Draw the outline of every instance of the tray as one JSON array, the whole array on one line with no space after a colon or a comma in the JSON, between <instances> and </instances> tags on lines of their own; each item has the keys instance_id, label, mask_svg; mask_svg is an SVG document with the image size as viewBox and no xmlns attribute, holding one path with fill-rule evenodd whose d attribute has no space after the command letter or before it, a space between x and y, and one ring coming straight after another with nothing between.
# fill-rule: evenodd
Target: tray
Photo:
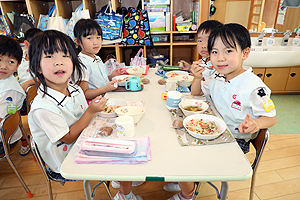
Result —
<instances>
[{"instance_id":1,"label":"tray","mask_svg":"<svg viewBox=\"0 0 300 200\"><path fill-rule=\"evenodd\" d=\"M112 92L139 92L143 90L144 89L144 85L141 85L141 89L136 91L126 90L125 86L117 86L119 87L115 90L112 90Z\"/></svg>"}]
</instances>

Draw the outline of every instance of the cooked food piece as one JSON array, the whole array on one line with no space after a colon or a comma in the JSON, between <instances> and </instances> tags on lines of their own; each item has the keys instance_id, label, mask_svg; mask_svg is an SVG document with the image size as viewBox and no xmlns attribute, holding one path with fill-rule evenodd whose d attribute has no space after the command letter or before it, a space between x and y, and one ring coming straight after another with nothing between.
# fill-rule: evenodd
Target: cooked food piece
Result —
<instances>
[{"instance_id":1,"label":"cooked food piece","mask_svg":"<svg viewBox=\"0 0 300 200\"><path fill-rule=\"evenodd\" d=\"M150 83L150 80L147 78L143 78L142 81L142 83L146 84Z\"/></svg>"},{"instance_id":2,"label":"cooked food piece","mask_svg":"<svg viewBox=\"0 0 300 200\"><path fill-rule=\"evenodd\" d=\"M166 81L165 79L162 79L158 80L158 83L162 85L163 85L167 82Z\"/></svg>"},{"instance_id":3,"label":"cooked food piece","mask_svg":"<svg viewBox=\"0 0 300 200\"><path fill-rule=\"evenodd\" d=\"M170 72L166 73L166 76L169 77L174 77L180 75L178 73L174 72Z\"/></svg>"},{"instance_id":4,"label":"cooked food piece","mask_svg":"<svg viewBox=\"0 0 300 200\"><path fill-rule=\"evenodd\" d=\"M210 121L205 123L202 119L192 119L186 126L186 128L198 134L205 135L212 135L217 134L221 131L219 131L217 126L216 126L215 122Z\"/></svg>"},{"instance_id":5,"label":"cooked food piece","mask_svg":"<svg viewBox=\"0 0 300 200\"><path fill-rule=\"evenodd\" d=\"M112 134L113 130L113 128L105 126L103 127L101 127L98 132L99 134L99 135L103 136L107 136L106 137Z\"/></svg>"},{"instance_id":6,"label":"cooked food piece","mask_svg":"<svg viewBox=\"0 0 300 200\"><path fill-rule=\"evenodd\" d=\"M184 126L183 125L183 121L181 120L174 120L173 123L173 127L176 128L183 128Z\"/></svg>"},{"instance_id":7,"label":"cooked food piece","mask_svg":"<svg viewBox=\"0 0 300 200\"><path fill-rule=\"evenodd\" d=\"M202 111L203 109L201 107L197 106L187 106L182 109L184 109L188 111Z\"/></svg>"},{"instance_id":8,"label":"cooked food piece","mask_svg":"<svg viewBox=\"0 0 300 200\"><path fill-rule=\"evenodd\" d=\"M130 76L127 77L122 79L118 79L118 82L124 82L129 81L130 77Z\"/></svg>"},{"instance_id":9,"label":"cooked food piece","mask_svg":"<svg viewBox=\"0 0 300 200\"><path fill-rule=\"evenodd\" d=\"M116 111L114 110L118 108L122 106L115 105L111 105L107 106L107 104L104 109L104 112L107 113L113 113Z\"/></svg>"}]
</instances>

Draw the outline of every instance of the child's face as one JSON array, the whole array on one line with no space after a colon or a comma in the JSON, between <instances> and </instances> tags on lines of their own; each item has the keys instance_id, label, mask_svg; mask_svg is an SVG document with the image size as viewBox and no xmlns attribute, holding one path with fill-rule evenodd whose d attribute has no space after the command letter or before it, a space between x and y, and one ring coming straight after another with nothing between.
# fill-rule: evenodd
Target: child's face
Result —
<instances>
[{"instance_id":1,"label":"child's face","mask_svg":"<svg viewBox=\"0 0 300 200\"><path fill-rule=\"evenodd\" d=\"M237 43L237 49L230 47L225 46L222 41L220 37L218 37L215 42L212 48L212 51L210 57L212 64L216 70L222 74L224 74L226 78L226 81L231 79L244 72L242 65L243 60L247 59L249 55L250 51L249 47L242 51L240 46Z\"/></svg>"},{"instance_id":2,"label":"child's face","mask_svg":"<svg viewBox=\"0 0 300 200\"><path fill-rule=\"evenodd\" d=\"M40 67L39 73L42 73L45 79L47 86L53 89L57 89L58 86L61 85L65 86L67 84L68 80L71 76L73 71L73 63L70 55L65 53L61 51L57 51L59 52L54 52L54 54L45 54L43 53L41 58Z\"/></svg>"},{"instance_id":3,"label":"child's face","mask_svg":"<svg viewBox=\"0 0 300 200\"><path fill-rule=\"evenodd\" d=\"M209 54L207 48L208 36L209 38L210 33L204 33L202 30L197 36L197 50L200 55L205 58L208 58L209 56Z\"/></svg>"},{"instance_id":4,"label":"child's face","mask_svg":"<svg viewBox=\"0 0 300 200\"><path fill-rule=\"evenodd\" d=\"M6 79L7 78L13 74L17 69L19 65L18 61L15 58L7 56L8 55L0 55L0 80Z\"/></svg>"},{"instance_id":5,"label":"child's face","mask_svg":"<svg viewBox=\"0 0 300 200\"><path fill-rule=\"evenodd\" d=\"M77 44L82 48L82 53L95 57L93 56L98 53L102 46L102 40L101 36L100 36L96 34L92 34L94 35L89 35L86 37L82 37L81 43Z\"/></svg>"}]
</instances>

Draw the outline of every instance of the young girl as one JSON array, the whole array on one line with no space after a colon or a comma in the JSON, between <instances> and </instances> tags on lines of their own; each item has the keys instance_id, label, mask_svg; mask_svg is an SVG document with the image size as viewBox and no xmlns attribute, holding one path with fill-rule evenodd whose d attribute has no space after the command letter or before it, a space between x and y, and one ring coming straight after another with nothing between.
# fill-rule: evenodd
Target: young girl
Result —
<instances>
[{"instance_id":1,"label":"young girl","mask_svg":"<svg viewBox=\"0 0 300 200\"><path fill-rule=\"evenodd\" d=\"M205 81L202 81L202 74L205 68L194 63L191 68L194 75L194 79L191 92L192 95L210 95L215 106L230 130L242 150L245 154L249 152L250 144L250 140L255 138L259 130L274 126L277 122L275 106L270 98L271 91L252 71L252 67L243 67L243 60L247 59L250 53L251 42L250 35L246 28L239 24L233 23L220 26L211 33L208 40L208 50L212 64L217 71ZM179 199L183 200L192 199L195 184L192 182L179 183L183 192L174 196L169 200Z\"/></svg>"},{"instance_id":2,"label":"young girl","mask_svg":"<svg viewBox=\"0 0 300 200\"><path fill-rule=\"evenodd\" d=\"M115 70L108 76L106 68L100 57L96 55L100 50L102 46L102 32L101 28L98 23L91 19L81 19L75 24L74 31L75 41L81 51L78 55L85 67L84 77L79 86L83 89L87 100L92 99L101 94L117 89L117 85L115 85L116 80L110 81L113 77L119 75L124 74L123 69L119 68Z\"/></svg>"},{"instance_id":3,"label":"young girl","mask_svg":"<svg viewBox=\"0 0 300 200\"><path fill-rule=\"evenodd\" d=\"M43 158L53 174L59 178L65 180L59 173L61 164L72 146L83 130L89 123L95 114L103 110L107 100L98 95L88 106L83 92L79 86L68 84L68 79L73 75L75 69L80 81L82 74L81 64L78 59L73 41L66 35L58 31L53 30L49 30L35 36L30 45L29 50L29 68L35 80L39 80L41 84L38 90L38 93L34 100L28 117L28 121L32 136L36 142Z\"/></svg>"}]
</instances>

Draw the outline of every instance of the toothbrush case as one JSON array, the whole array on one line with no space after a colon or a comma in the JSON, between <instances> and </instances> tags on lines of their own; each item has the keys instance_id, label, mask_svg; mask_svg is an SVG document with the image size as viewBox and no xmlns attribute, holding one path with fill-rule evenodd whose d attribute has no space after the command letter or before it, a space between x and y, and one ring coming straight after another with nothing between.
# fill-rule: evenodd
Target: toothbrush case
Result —
<instances>
[{"instance_id":1,"label":"toothbrush case","mask_svg":"<svg viewBox=\"0 0 300 200\"><path fill-rule=\"evenodd\" d=\"M80 150L84 152L86 155L90 156L94 156L115 157L133 157L136 155L137 149L137 142L134 140L125 140L113 138L107 139L109 138L87 138L81 143Z\"/></svg>"}]
</instances>

